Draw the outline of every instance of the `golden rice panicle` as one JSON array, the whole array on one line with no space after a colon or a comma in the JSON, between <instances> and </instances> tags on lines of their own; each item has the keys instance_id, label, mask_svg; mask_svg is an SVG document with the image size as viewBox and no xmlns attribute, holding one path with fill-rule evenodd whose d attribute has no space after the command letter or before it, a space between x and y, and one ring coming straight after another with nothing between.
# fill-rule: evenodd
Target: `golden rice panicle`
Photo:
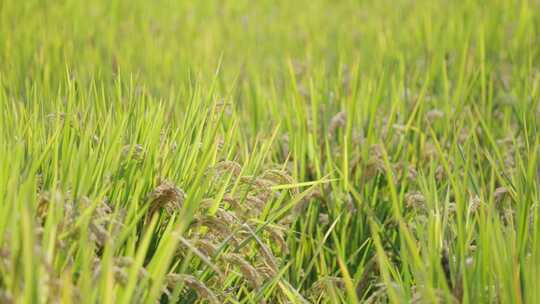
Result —
<instances>
[{"instance_id":1,"label":"golden rice panicle","mask_svg":"<svg viewBox=\"0 0 540 304\"><path fill-rule=\"evenodd\" d=\"M221 303L215 293L203 283L193 276L192 275L171 273L166 276L166 283L169 288L174 288L175 285L181 284L185 284L189 288L193 290L197 293L200 298L208 300L211 304L217 304Z\"/></svg>"},{"instance_id":2,"label":"golden rice panicle","mask_svg":"<svg viewBox=\"0 0 540 304\"><path fill-rule=\"evenodd\" d=\"M277 170L273 169L275 170L268 170L263 173L262 176L263 179L271 181L275 183L276 184L293 184L294 182L293 178L292 177L287 171L283 170Z\"/></svg>"},{"instance_id":3,"label":"golden rice panicle","mask_svg":"<svg viewBox=\"0 0 540 304\"><path fill-rule=\"evenodd\" d=\"M324 226L329 224L329 215L326 213L320 213L318 218L318 222L319 224Z\"/></svg>"},{"instance_id":4,"label":"golden rice panicle","mask_svg":"<svg viewBox=\"0 0 540 304\"><path fill-rule=\"evenodd\" d=\"M207 198L200 201L199 207L201 210L205 210L210 209L213 204L214 200L210 198Z\"/></svg>"},{"instance_id":5,"label":"golden rice panicle","mask_svg":"<svg viewBox=\"0 0 540 304\"><path fill-rule=\"evenodd\" d=\"M383 157L385 148L380 144L377 144L370 147L369 152L369 158L363 167L362 178L363 182L371 179L379 174L384 175L386 171L386 169Z\"/></svg>"},{"instance_id":6,"label":"golden rice panicle","mask_svg":"<svg viewBox=\"0 0 540 304\"><path fill-rule=\"evenodd\" d=\"M495 203L498 204L505 198L509 195L509 191L508 188L504 187L500 187L496 188L493 195Z\"/></svg>"},{"instance_id":7,"label":"golden rice panicle","mask_svg":"<svg viewBox=\"0 0 540 304\"><path fill-rule=\"evenodd\" d=\"M113 269L114 277L116 281L117 282L121 285L123 286L127 284L129 278L128 273L125 268L114 266Z\"/></svg>"},{"instance_id":8,"label":"golden rice panicle","mask_svg":"<svg viewBox=\"0 0 540 304\"><path fill-rule=\"evenodd\" d=\"M124 285L128 282L128 272L122 267L120 267L113 265L112 270L115 282ZM102 274L102 268L98 259L96 258L94 262L93 277L93 282L97 282Z\"/></svg>"},{"instance_id":9,"label":"golden rice panicle","mask_svg":"<svg viewBox=\"0 0 540 304\"><path fill-rule=\"evenodd\" d=\"M271 187L275 185L275 182L274 182L270 180L250 175L240 176L240 180L242 183L250 186L253 187L251 190L266 191L271 191Z\"/></svg>"},{"instance_id":10,"label":"golden rice panicle","mask_svg":"<svg viewBox=\"0 0 540 304\"><path fill-rule=\"evenodd\" d=\"M292 214L293 216L297 216L303 212L308 206L309 203L314 199L321 199L324 197L323 196L320 189L315 188L311 188L305 192L305 196L294 206L292 210Z\"/></svg>"},{"instance_id":11,"label":"golden rice panicle","mask_svg":"<svg viewBox=\"0 0 540 304\"><path fill-rule=\"evenodd\" d=\"M12 252L9 245L7 245L11 242L4 240L4 244L0 247L0 267L4 269L9 269L12 265L12 260L11 258Z\"/></svg>"},{"instance_id":12,"label":"golden rice panicle","mask_svg":"<svg viewBox=\"0 0 540 304\"><path fill-rule=\"evenodd\" d=\"M284 170L270 170L264 173L265 178L275 182L279 184L283 184L294 185L295 181L288 171ZM299 187L293 187L289 189L293 196L294 195L298 195L300 192L298 188Z\"/></svg>"},{"instance_id":13,"label":"golden rice panicle","mask_svg":"<svg viewBox=\"0 0 540 304\"><path fill-rule=\"evenodd\" d=\"M345 126L347 118L347 115L345 111L340 111L335 115L331 118L328 129L328 136L329 140L332 140L338 128L341 128Z\"/></svg>"},{"instance_id":14,"label":"golden rice panicle","mask_svg":"<svg viewBox=\"0 0 540 304\"><path fill-rule=\"evenodd\" d=\"M255 211L254 213L258 214L259 213L265 208L266 204L262 199L256 196L250 195L249 194L246 198L246 203L248 203L248 210Z\"/></svg>"},{"instance_id":15,"label":"golden rice panicle","mask_svg":"<svg viewBox=\"0 0 540 304\"><path fill-rule=\"evenodd\" d=\"M195 219L195 225L201 227L199 226L204 226L208 228L211 232L215 232L223 237L227 237L231 235L231 228L228 222L223 219L219 218L215 216L205 215Z\"/></svg>"},{"instance_id":16,"label":"golden rice panicle","mask_svg":"<svg viewBox=\"0 0 540 304\"><path fill-rule=\"evenodd\" d=\"M125 272L127 272L129 267L132 267L135 262L135 261L132 257L126 256L122 256L120 257L116 257L114 260L114 265L119 268ZM138 270L138 279L141 280L149 277L149 273L148 272L144 266L140 266Z\"/></svg>"},{"instance_id":17,"label":"golden rice panicle","mask_svg":"<svg viewBox=\"0 0 540 304\"><path fill-rule=\"evenodd\" d=\"M259 288L262 284L262 281L260 275L256 269L247 261L243 257L238 254L229 253L224 255L222 258L232 266L236 266L240 271L245 280L255 289Z\"/></svg>"},{"instance_id":18,"label":"golden rice panicle","mask_svg":"<svg viewBox=\"0 0 540 304\"><path fill-rule=\"evenodd\" d=\"M277 272L277 261L275 257L269 247L263 242L257 238L257 243L260 249L260 252L265 263L265 264L269 266L269 268L276 272ZM254 233L252 228L246 224L243 227L243 231L247 232L248 236L254 236L256 237Z\"/></svg>"},{"instance_id":19,"label":"golden rice panicle","mask_svg":"<svg viewBox=\"0 0 540 304\"><path fill-rule=\"evenodd\" d=\"M222 202L228 204L231 212L237 215L237 216L244 217L250 210L247 205L241 204L241 203L240 199L229 194L223 195ZM223 207L227 207L226 205Z\"/></svg>"},{"instance_id":20,"label":"golden rice panicle","mask_svg":"<svg viewBox=\"0 0 540 304\"><path fill-rule=\"evenodd\" d=\"M118 256L120 257L115 257L114 260L115 265L119 267L127 267L131 266L134 262L134 260L132 257L126 256Z\"/></svg>"},{"instance_id":21,"label":"golden rice panicle","mask_svg":"<svg viewBox=\"0 0 540 304\"><path fill-rule=\"evenodd\" d=\"M132 257L122 256L120 257L115 257L113 260L112 268L111 270L113 274L115 282L121 285L126 285L129 279L129 267L132 267L134 263L134 259ZM99 258L94 258L93 271L94 280L98 280L102 270L101 266L101 262ZM150 277L145 267L141 266L138 270L137 276L139 280L141 280Z\"/></svg>"},{"instance_id":22,"label":"golden rice panicle","mask_svg":"<svg viewBox=\"0 0 540 304\"><path fill-rule=\"evenodd\" d=\"M318 297L322 295L329 286L332 286L341 290L345 290L345 283L343 279L338 277L330 276L325 277L321 278L313 284L310 290L310 292L314 297Z\"/></svg>"},{"instance_id":23,"label":"golden rice panicle","mask_svg":"<svg viewBox=\"0 0 540 304\"><path fill-rule=\"evenodd\" d=\"M36 187L37 193L41 193L43 191L44 185L44 178L42 173L38 173L36 176Z\"/></svg>"},{"instance_id":24,"label":"golden rice panicle","mask_svg":"<svg viewBox=\"0 0 540 304\"><path fill-rule=\"evenodd\" d=\"M282 252L282 253L286 254L290 251L289 250L288 246L283 236L282 230L274 226L271 225L267 226L266 231L268 232L271 239L274 243L276 243Z\"/></svg>"},{"instance_id":25,"label":"golden rice panicle","mask_svg":"<svg viewBox=\"0 0 540 304\"><path fill-rule=\"evenodd\" d=\"M468 212L469 214L473 214L477 212L483 203L481 199L478 195L471 195L469 201L468 208Z\"/></svg>"},{"instance_id":26,"label":"golden rice panicle","mask_svg":"<svg viewBox=\"0 0 540 304\"><path fill-rule=\"evenodd\" d=\"M96 222L98 221L92 220L89 224L90 236L91 240L95 242L99 247L103 247L111 238L109 233L106 228L104 228L103 224L99 223Z\"/></svg>"},{"instance_id":27,"label":"golden rice panicle","mask_svg":"<svg viewBox=\"0 0 540 304\"><path fill-rule=\"evenodd\" d=\"M429 111L428 111L425 116L426 120L428 123L432 123L444 117L444 112L438 109L434 109Z\"/></svg>"},{"instance_id":28,"label":"golden rice panicle","mask_svg":"<svg viewBox=\"0 0 540 304\"><path fill-rule=\"evenodd\" d=\"M135 144L134 146L130 145L125 145L122 149L121 151L121 155L124 160L128 160L129 156L129 159L138 162L143 161L146 155L146 152L144 148L141 144Z\"/></svg>"},{"instance_id":29,"label":"golden rice panicle","mask_svg":"<svg viewBox=\"0 0 540 304\"><path fill-rule=\"evenodd\" d=\"M6 304L10 304L15 303L15 300L13 296L8 290L0 289L0 302Z\"/></svg>"},{"instance_id":30,"label":"golden rice panicle","mask_svg":"<svg viewBox=\"0 0 540 304\"><path fill-rule=\"evenodd\" d=\"M410 192L405 195L405 202L407 207L415 209L423 209L425 208L426 200L424 196L421 192L417 191L413 191L415 192Z\"/></svg>"},{"instance_id":31,"label":"golden rice panicle","mask_svg":"<svg viewBox=\"0 0 540 304\"><path fill-rule=\"evenodd\" d=\"M396 174L395 178L399 179L403 179L405 178L412 182L416 181L418 174L418 173L414 164L410 163L407 164L403 162L400 162L395 165Z\"/></svg>"},{"instance_id":32,"label":"golden rice panicle","mask_svg":"<svg viewBox=\"0 0 540 304\"><path fill-rule=\"evenodd\" d=\"M273 277L275 277L276 273L275 269L273 269L266 265L258 265L256 268L257 271L264 280L270 279Z\"/></svg>"},{"instance_id":33,"label":"golden rice panicle","mask_svg":"<svg viewBox=\"0 0 540 304\"><path fill-rule=\"evenodd\" d=\"M231 227L234 226L239 223L238 219L236 218L234 214L222 208L218 208L218 209L216 212L216 216L231 226Z\"/></svg>"},{"instance_id":34,"label":"golden rice panicle","mask_svg":"<svg viewBox=\"0 0 540 304\"><path fill-rule=\"evenodd\" d=\"M220 162L219 162L214 166L214 170L219 174L228 173L232 173L234 177L238 177L240 174L242 170L242 166L237 162L235 161L225 160Z\"/></svg>"},{"instance_id":35,"label":"golden rice panicle","mask_svg":"<svg viewBox=\"0 0 540 304\"><path fill-rule=\"evenodd\" d=\"M36 214L38 219L41 225L43 225L46 217L47 216L50 203L50 196L48 192L43 192L38 195L38 198Z\"/></svg>"},{"instance_id":36,"label":"golden rice panicle","mask_svg":"<svg viewBox=\"0 0 540 304\"><path fill-rule=\"evenodd\" d=\"M162 181L149 196L150 205L149 214L150 216L159 210L163 208L170 214L181 209L186 198L186 195L184 191L171 182L167 181Z\"/></svg>"},{"instance_id":37,"label":"golden rice panicle","mask_svg":"<svg viewBox=\"0 0 540 304\"><path fill-rule=\"evenodd\" d=\"M218 248L211 240L207 239L198 239L194 241L194 244L197 248L199 250L204 254L209 257L217 256L218 252Z\"/></svg>"}]
</instances>

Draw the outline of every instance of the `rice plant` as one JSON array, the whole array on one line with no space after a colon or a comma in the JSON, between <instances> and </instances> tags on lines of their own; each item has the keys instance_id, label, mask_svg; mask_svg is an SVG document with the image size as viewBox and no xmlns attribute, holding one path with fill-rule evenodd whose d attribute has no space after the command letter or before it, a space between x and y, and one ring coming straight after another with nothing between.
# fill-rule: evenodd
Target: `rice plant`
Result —
<instances>
[{"instance_id":1,"label":"rice plant","mask_svg":"<svg viewBox=\"0 0 540 304\"><path fill-rule=\"evenodd\" d=\"M535 0L468 0L292 1L50 0L0 0L0 303L540 303L540 2Z\"/></svg>"}]
</instances>

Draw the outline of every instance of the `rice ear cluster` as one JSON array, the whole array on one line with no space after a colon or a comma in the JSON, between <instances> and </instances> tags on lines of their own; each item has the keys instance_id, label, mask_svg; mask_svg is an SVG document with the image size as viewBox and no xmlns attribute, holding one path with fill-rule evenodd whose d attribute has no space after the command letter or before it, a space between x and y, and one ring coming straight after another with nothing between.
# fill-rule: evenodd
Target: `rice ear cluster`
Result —
<instances>
[{"instance_id":1,"label":"rice ear cluster","mask_svg":"<svg viewBox=\"0 0 540 304\"><path fill-rule=\"evenodd\" d=\"M216 212L216 216L232 227L233 226L239 223L237 219L236 220L234 214L222 208L218 208L218 209Z\"/></svg>"},{"instance_id":2,"label":"rice ear cluster","mask_svg":"<svg viewBox=\"0 0 540 304\"><path fill-rule=\"evenodd\" d=\"M132 160L139 162L144 160L146 153L145 149L144 148L141 144L137 144L133 145L126 145L122 148L121 153L122 158L124 161L129 159Z\"/></svg>"},{"instance_id":3,"label":"rice ear cluster","mask_svg":"<svg viewBox=\"0 0 540 304\"><path fill-rule=\"evenodd\" d=\"M0 302L6 304L10 304L15 303L15 300L13 296L8 290L0 289Z\"/></svg>"},{"instance_id":4,"label":"rice ear cluster","mask_svg":"<svg viewBox=\"0 0 540 304\"><path fill-rule=\"evenodd\" d=\"M283 236L283 234L281 230L270 225L266 227L266 231L270 234L269 235L273 242L275 242L280 248L283 253L288 254L289 250L288 246Z\"/></svg>"},{"instance_id":5,"label":"rice ear cluster","mask_svg":"<svg viewBox=\"0 0 540 304\"><path fill-rule=\"evenodd\" d=\"M271 191L270 187L274 186L276 184L270 180L262 178L255 176L247 175L245 175L240 177L240 181L245 184L254 187L250 190L267 191Z\"/></svg>"},{"instance_id":6,"label":"rice ear cluster","mask_svg":"<svg viewBox=\"0 0 540 304\"><path fill-rule=\"evenodd\" d=\"M410 164L406 164L402 162L400 162L396 164L394 169L395 169L397 174L396 178L400 178L401 179L406 178L410 181L414 181L417 179L418 173L414 165L409 163Z\"/></svg>"},{"instance_id":7,"label":"rice ear cluster","mask_svg":"<svg viewBox=\"0 0 540 304\"><path fill-rule=\"evenodd\" d=\"M509 192L508 188L504 187L500 187L496 188L493 195L495 203L498 204L506 197L508 196Z\"/></svg>"},{"instance_id":8,"label":"rice ear cluster","mask_svg":"<svg viewBox=\"0 0 540 304\"><path fill-rule=\"evenodd\" d=\"M102 247L114 237L118 234L123 224L123 217L125 214L119 212L120 218L116 219L115 220L113 212L106 199L99 202L92 214L89 224L90 238L100 247ZM79 205L82 209L78 211L81 212L85 209L91 207L91 200L87 197L82 197L79 201Z\"/></svg>"},{"instance_id":9,"label":"rice ear cluster","mask_svg":"<svg viewBox=\"0 0 540 304\"><path fill-rule=\"evenodd\" d=\"M43 192L38 195L38 198L36 214L36 215L41 224L43 225L48 212L50 201L49 193L47 192Z\"/></svg>"},{"instance_id":10,"label":"rice ear cluster","mask_svg":"<svg viewBox=\"0 0 540 304\"><path fill-rule=\"evenodd\" d=\"M369 180L373 178L379 174L384 175L386 171L385 164L383 158L383 154L382 150L383 148L378 145L374 145L370 150L370 156L365 165L364 164L364 169L362 173L362 178L364 181Z\"/></svg>"},{"instance_id":11,"label":"rice ear cluster","mask_svg":"<svg viewBox=\"0 0 540 304\"><path fill-rule=\"evenodd\" d=\"M424 196L421 192L415 191L413 192L407 193L405 196L405 202L407 207L415 209L423 209L425 208L426 200Z\"/></svg>"},{"instance_id":12,"label":"rice ear cluster","mask_svg":"<svg viewBox=\"0 0 540 304\"><path fill-rule=\"evenodd\" d=\"M308 193L306 193L304 197L294 206L292 211L292 215L296 216L303 212L307 207L308 204L314 199L318 198L322 199L323 197L320 190L316 188L311 188Z\"/></svg>"},{"instance_id":13,"label":"rice ear cluster","mask_svg":"<svg viewBox=\"0 0 540 304\"><path fill-rule=\"evenodd\" d=\"M434 109L427 112L425 117L427 122L430 123L432 123L444 117L444 112L441 112L443 111L436 109Z\"/></svg>"},{"instance_id":14,"label":"rice ear cluster","mask_svg":"<svg viewBox=\"0 0 540 304\"><path fill-rule=\"evenodd\" d=\"M133 258L129 257L114 257L112 263L112 272L116 283L122 285L126 285L129 279L129 267L133 266L134 262ZM96 282L101 274L102 268L100 264L101 263L100 259L96 258L95 257L93 269L94 282L95 280ZM137 273L138 279L140 280L150 277L145 267L140 267Z\"/></svg>"},{"instance_id":15,"label":"rice ear cluster","mask_svg":"<svg viewBox=\"0 0 540 304\"><path fill-rule=\"evenodd\" d=\"M150 195L149 200L150 201L149 214L151 216L156 212L162 209L166 210L168 214L173 214L171 213L177 212L182 209L186 196L185 192L179 188L171 182L167 181L163 181L155 189Z\"/></svg>"},{"instance_id":16,"label":"rice ear cluster","mask_svg":"<svg viewBox=\"0 0 540 304\"><path fill-rule=\"evenodd\" d=\"M246 200L248 211L253 211L249 213L253 213L258 214L265 208L266 204L262 199L256 196L250 195L246 196Z\"/></svg>"},{"instance_id":17,"label":"rice ear cluster","mask_svg":"<svg viewBox=\"0 0 540 304\"><path fill-rule=\"evenodd\" d=\"M482 203L482 201L478 195L472 195L469 201L468 210L469 213L472 214L476 213L480 207Z\"/></svg>"},{"instance_id":18,"label":"rice ear cluster","mask_svg":"<svg viewBox=\"0 0 540 304\"><path fill-rule=\"evenodd\" d=\"M275 272L277 271L277 263L276 259L268 246L256 237L254 231L253 233L253 229L247 224L243 224L244 231L246 231L248 235L248 237L255 236L258 246L259 246L261 255L264 260L265 264L269 266L269 268Z\"/></svg>"},{"instance_id":19,"label":"rice ear cluster","mask_svg":"<svg viewBox=\"0 0 540 304\"><path fill-rule=\"evenodd\" d=\"M345 126L347 118L347 115L345 111L340 111L335 115L331 118L328 129L328 137L331 141L333 139L337 129Z\"/></svg>"},{"instance_id":20,"label":"rice ear cluster","mask_svg":"<svg viewBox=\"0 0 540 304\"><path fill-rule=\"evenodd\" d=\"M214 166L214 170L219 174L227 173L231 173L235 176L238 177L242 171L242 167L238 162L227 160L219 162Z\"/></svg>"},{"instance_id":21,"label":"rice ear cluster","mask_svg":"<svg viewBox=\"0 0 540 304\"><path fill-rule=\"evenodd\" d=\"M216 256L218 253L218 249L216 245L209 240L207 239L198 239L194 241L194 245L203 253L207 256L210 257Z\"/></svg>"},{"instance_id":22,"label":"rice ear cluster","mask_svg":"<svg viewBox=\"0 0 540 304\"><path fill-rule=\"evenodd\" d=\"M209 302L213 304L217 304L221 303L215 293L203 283L193 276L192 275L171 273L166 276L166 283L169 288L174 288L175 285L181 284L185 284L189 288L195 291L201 299L205 299L209 301Z\"/></svg>"},{"instance_id":23,"label":"rice ear cluster","mask_svg":"<svg viewBox=\"0 0 540 304\"><path fill-rule=\"evenodd\" d=\"M259 288L262 284L261 280L260 275L256 269L240 255L238 254L229 253L224 255L222 258L232 266L236 266L240 271L245 280L255 289Z\"/></svg>"},{"instance_id":24,"label":"rice ear cluster","mask_svg":"<svg viewBox=\"0 0 540 304\"><path fill-rule=\"evenodd\" d=\"M341 278L333 276L328 276L321 278L315 282L312 286L310 290L310 292L314 297L318 297L322 295L329 286L333 286L341 290L345 290L345 281Z\"/></svg>"},{"instance_id":25,"label":"rice ear cluster","mask_svg":"<svg viewBox=\"0 0 540 304\"><path fill-rule=\"evenodd\" d=\"M205 215L199 217L195 219L195 225L199 227L204 226L208 228L210 232L207 233L215 232L222 237L228 237L232 235L231 227L228 222L221 218L215 216ZM230 240L235 241L234 237Z\"/></svg>"},{"instance_id":26,"label":"rice ear cluster","mask_svg":"<svg viewBox=\"0 0 540 304\"><path fill-rule=\"evenodd\" d=\"M295 183L293 178L292 177L287 171L283 170L266 170L262 175L263 180L268 180L275 183L276 184L287 184L291 185ZM295 195L299 194L299 192L298 188L291 188L291 192Z\"/></svg>"}]
</instances>

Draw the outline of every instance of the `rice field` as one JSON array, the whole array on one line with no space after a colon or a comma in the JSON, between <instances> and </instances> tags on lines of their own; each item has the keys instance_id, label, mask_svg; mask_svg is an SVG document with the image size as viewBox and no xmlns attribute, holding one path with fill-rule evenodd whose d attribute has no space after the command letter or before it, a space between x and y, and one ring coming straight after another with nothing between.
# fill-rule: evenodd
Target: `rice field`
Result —
<instances>
[{"instance_id":1,"label":"rice field","mask_svg":"<svg viewBox=\"0 0 540 304\"><path fill-rule=\"evenodd\" d=\"M379 0L214 1L72 0L4 0L0 2L0 303L491 303L540 303L540 2L536 0Z\"/></svg>"}]
</instances>

